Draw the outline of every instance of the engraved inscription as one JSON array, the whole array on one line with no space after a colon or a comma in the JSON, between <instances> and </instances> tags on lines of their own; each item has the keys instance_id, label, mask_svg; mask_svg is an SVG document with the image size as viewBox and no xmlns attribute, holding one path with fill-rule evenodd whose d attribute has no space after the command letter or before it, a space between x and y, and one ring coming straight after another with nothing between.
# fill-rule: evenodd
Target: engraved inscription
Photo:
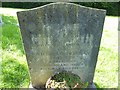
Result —
<instances>
[{"instance_id":1,"label":"engraved inscription","mask_svg":"<svg viewBox=\"0 0 120 90\"><path fill-rule=\"evenodd\" d=\"M87 66L90 60L90 56L93 46L92 44L93 40L93 36L91 35L86 35L86 37L85 37L82 35L80 35L80 25L78 24L67 24L62 27L61 29L59 25L44 25L42 31L41 29L42 34L41 32L38 36L33 35L32 38L33 44L34 44L31 50L35 53L34 46L35 47L37 47L39 51L39 54L37 50L36 54L40 55L39 59L36 59L41 61L41 63L48 63L46 64L42 64L40 65L41 69L50 69L50 70L54 69L58 69L60 68L66 70L78 69L83 68ZM53 26L57 26L57 28L55 27ZM49 66L51 67L48 67Z\"/></svg>"}]
</instances>

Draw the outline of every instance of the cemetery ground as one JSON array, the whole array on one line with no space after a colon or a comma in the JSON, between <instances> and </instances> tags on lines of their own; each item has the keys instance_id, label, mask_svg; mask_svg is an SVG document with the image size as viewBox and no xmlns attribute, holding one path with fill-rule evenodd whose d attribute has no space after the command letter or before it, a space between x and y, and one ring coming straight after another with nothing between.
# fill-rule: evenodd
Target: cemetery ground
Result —
<instances>
[{"instance_id":1,"label":"cemetery ground","mask_svg":"<svg viewBox=\"0 0 120 90\"><path fill-rule=\"evenodd\" d=\"M27 63L26 59L25 54L22 43L20 31L18 24L16 13L16 11L19 11L23 9L16 9L4 8L0 8L0 12L2 9L2 16L3 24L1 29L0 27L0 32L2 29L2 61L0 61L0 71L1 69L0 78L0 88L13 88L24 87L28 87L30 79L28 71ZM101 43L98 59L97 63L94 77L94 81L97 87L100 88L117 88L118 84L118 30L117 32L118 24L118 17L112 16L106 16L103 33Z\"/></svg>"}]
</instances>

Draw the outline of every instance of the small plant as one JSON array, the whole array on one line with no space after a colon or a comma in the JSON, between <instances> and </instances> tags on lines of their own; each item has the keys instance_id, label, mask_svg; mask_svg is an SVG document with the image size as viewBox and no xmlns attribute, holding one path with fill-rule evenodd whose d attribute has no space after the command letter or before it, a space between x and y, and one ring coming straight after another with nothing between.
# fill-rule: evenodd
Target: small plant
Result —
<instances>
[{"instance_id":1,"label":"small plant","mask_svg":"<svg viewBox=\"0 0 120 90\"><path fill-rule=\"evenodd\" d=\"M88 84L88 82L84 83L82 82L81 78L77 75L70 72L64 71L63 72L59 72L61 73L56 74L49 79L48 80L46 84L46 88L56 88L54 89L58 90L62 88L67 89L68 88L72 89L79 88L87 88Z\"/></svg>"}]
</instances>

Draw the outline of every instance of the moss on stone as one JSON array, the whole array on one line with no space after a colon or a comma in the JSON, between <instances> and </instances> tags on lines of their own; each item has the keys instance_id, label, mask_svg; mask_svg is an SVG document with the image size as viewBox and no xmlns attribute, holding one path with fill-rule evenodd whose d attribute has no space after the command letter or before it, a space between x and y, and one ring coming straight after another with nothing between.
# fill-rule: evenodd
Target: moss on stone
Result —
<instances>
[{"instance_id":1,"label":"moss on stone","mask_svg":"<svg viewBox=\"0 0 120 90\"><path fill-rule=\"evenodd\" d=\"M59 73L54 75L55 76L52 76L48 82L50 82L49 85L50 86L46 88L86 88L88 85L87 81L86 83L83 83L81 79L78 75L77 75L70 72L64 71L63 71Z\"/></svg>"}]
</instances>

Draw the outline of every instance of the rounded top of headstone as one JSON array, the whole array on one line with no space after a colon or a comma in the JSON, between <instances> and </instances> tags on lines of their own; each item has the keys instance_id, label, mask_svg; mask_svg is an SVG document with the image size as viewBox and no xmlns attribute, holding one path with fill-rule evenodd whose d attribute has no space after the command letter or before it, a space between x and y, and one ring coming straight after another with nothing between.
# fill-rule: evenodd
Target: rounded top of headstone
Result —
<instances>
[{"instance_id":1,"label":"rounded top of headstone","mask_svg":"<svg viewBox=\"0 0 120 90\"><path fill-rule=\"evenodd\" d=\"M96 10L97 11L105 12L106 13L106 10L103 9L97 9L97 8L86 7L86 6L83 6L78 4L75 4L75 3L68 3L68 2L55 2L55 3L50 3L50 4L43 5L44 6L36 7L36 8L28 9L28 10L25 10L25 11L31 11L31 10L42 9L42 8L50 7L53 6L54 8L55 6L59 6L59 5L66 5L66 8L69 5L69 6L74 6L79 8L89 9L89 10ZM21 13L22 11L20 11ZM24 11L23 11L24 12ZM18 13L19 13L19 12Z\"/></svg>"}]
</instances>

